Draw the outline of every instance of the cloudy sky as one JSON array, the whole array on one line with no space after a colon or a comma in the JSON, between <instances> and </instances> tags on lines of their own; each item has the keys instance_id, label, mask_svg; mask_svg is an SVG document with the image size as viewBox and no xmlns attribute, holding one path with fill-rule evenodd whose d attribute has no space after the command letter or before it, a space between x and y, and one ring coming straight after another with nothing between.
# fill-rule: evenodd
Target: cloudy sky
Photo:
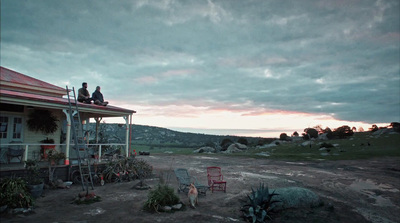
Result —
<instances>
[{"instance_id":1,"label":"cloudy sky","mask_svg":"<svg viewBox=\"0 0 400 223\"><path fill-rule=\"evenodd\" d=\"M164 127L183 131L207 133L279 137L280 133L303 132L304 128L319 125L333 129L343 125L368 128L373 124L380 126L400 120L400 17L400 4L398 0L294 0L290 1L282 0L110 0L95 1L83 0L1 0L1 66L14 70L62 87L67 86L79 88L83 81L88 82L90 93L100 84L104 96L111 104L136 110L133 123Z\"/></svg>"}]
</instances>

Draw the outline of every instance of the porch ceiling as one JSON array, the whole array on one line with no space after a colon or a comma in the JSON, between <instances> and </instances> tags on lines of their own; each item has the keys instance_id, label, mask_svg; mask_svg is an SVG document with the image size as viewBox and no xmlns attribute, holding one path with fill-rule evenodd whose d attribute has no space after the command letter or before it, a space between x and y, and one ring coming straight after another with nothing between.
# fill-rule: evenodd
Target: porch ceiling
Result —
<instances>
[{"instance_id":1,"label":"porch ceiling","mask_svg":"<svg viewBox=\"0 0 400 223\"><path fill-rule=\"evenodd\" d=\"M0 99L1 103L5 103L43 108L60 109L69 109L68 99L66 98L46 96L33 94L14 91L2 89L0 89ZM119 117L129 115L136 113L136 111L122 108L110 105L104 106L100 106L93 104L88 104L78 103L78 107L80 112L84 112L87 116L91 118L98 117ZM75 103L72 103L72 106L75 107Z\"/></svg>"}]
</instances>

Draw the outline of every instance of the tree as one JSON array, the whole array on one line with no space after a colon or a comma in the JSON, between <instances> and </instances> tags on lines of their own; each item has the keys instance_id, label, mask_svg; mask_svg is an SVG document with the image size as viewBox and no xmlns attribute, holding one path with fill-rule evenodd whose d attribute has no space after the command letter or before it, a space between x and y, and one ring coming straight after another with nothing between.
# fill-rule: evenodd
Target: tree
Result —
<instances>
[{"instance_id":1,"label":"tree","mask_svg":"<svg viewBox=\"0 0 400 223\"><path fill-rule=\"evenodd\" d=\"M342 126L338 128L333 131L333 136L336 137L341 138L345 138L349 136L352 136L354 133L350 127L346 125L345 125L343 126Z\"/></svg>"},{"instance_id":2,"label":"tree","mask_svg":"<svg viewBox=\"0 0 400 223\"><path fill-rule=\"evenodd\" d=\"M228 138L224 138L220 144L220 147L221 145L223 151L225 151L233 142L232 140Z\"/></svg>"},{"instance_id":3,"label":"tree","mask_svg":"<svg viewBox=\"0 0 400 223\"><path fill-rule=\"evenodd\" d=\"M375 123L374 126L373 124L371 128L369 128L369 131L374 132L380 129L378 127Z\"/></svg>"},{"instance_id":4,"label":"tree","mask_svg":"<svg viewBox=\"0 0 400 223\"><path fill-rule=\"evenodd\" d=\"M352 129L353 132L356 132L357 131L356 127L353 126Z\"/></svg>"},{"instance_id":5,"label":"tree","mask_svg":"<svg viewBox=\"0 0 400 223\"><path fill-rule=\"evenodd\" d=\"M392 122L391 124L390 122L390 127L392 127L394 131L399 132L400 132L400 123L398 122Z\"/></svg>"},{"instance_id":6,"label":"tree","mask_svg":"<svg viewBox=\"0 0 400 223\"><path fill-rule=\"evenodd\" d=\"M305 130L304 128L303 138L308 138L308 137L304 137L305 135L309 135L309 139L310 138L318 138L318 131L316 129L312 128L306 128Z\"/></svg>"},{"instance_id":7,"label":"tree","mask_svg":"<svg viewBox=\"0 0 400 223\"><path fill-rule=\"evenodd\" d=\"M237 142L244 145L248 145L248 140L245 138L244 137L240 137Z\"/></svg>"},{"instance_id":8,"label":"tree","mask_svg":"<svg viewBox=\"0 0 400 223\"><path fill-rule=\"evenodd\" d=\"M364 128L360 126L358 130L358 132L364 132Z\"/></svg>"},{"instance_id":9,"label":"tree","mask_svg":"<svg viewBox=\"0 0 400 223\"><path fill-rule=\"evenodd\" d=\"M323 133L323 130L322 125L317 125L313 127L316 131L317 129L317 131L319 134Z\"/></svg>"},{"instance_id":10,"label":"tree","mask_svg":"<svg viewBox=\"0 0 400 223\"><path fill-rule=\"evenodd\" d=\"M286 133L281 133L279 139L282 140L286 141L288 136L287 135Z\"/></svg>"},{"instance_id":11,"label":"tree","mask_svg":"<svg viewBox=\"0 0 400 223\"><path fill-rule=\"evenodd\" d=\"M297 131L295 131L294 133L293 131L292 137L298 137L299 135Z\"/></svg>"},{"instance_id":12,"label":"tree","mask_svg":"<svg viewBox=\"0 0 400 223\"><path fill-rule=\"evenodd\" d=\"M324 134L326 134L326 136L328 139L332 139L333 138L333 134L331 129L328 127L326 127L323 131Z\"/></svg>"}]
</instances>

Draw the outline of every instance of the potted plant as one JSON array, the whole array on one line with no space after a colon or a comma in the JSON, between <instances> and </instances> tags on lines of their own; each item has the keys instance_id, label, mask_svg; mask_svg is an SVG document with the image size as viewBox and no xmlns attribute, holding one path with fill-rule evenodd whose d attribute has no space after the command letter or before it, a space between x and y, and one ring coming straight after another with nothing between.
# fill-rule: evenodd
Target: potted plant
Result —
<instances>
[{"instance_id":1,"label":"potted plant","mask_svg":"<svg viewBox=\"0 0 400 223\"><path fill-rule=\"evenodd\" d=\"M43 191L44 183L44 181L42 177L41 179L40 172L40 168L35 160L28 159L25 163L25 169L27 170L27 174L26 179L29 191L30 191L33 198L37 198L41 196Z\"/></svg>"},{"instance_id":2,"label":"potted plant","mask_svg":"<svg viewBox=\"0 0 400 223\"><path fill-rule=\"evenodd\" d=\"M41 150L42 158L47 159L48 157L48 153L51 151L55 150L56 145L55 147L54 143L55 143L54 139L49 139L47 136L46 139L39 141L40 143L47 144L54 144L52 145L41 145Z\"/></svg>"},{"instance_id":3,"label":"potted plant","mask_svg":"<svg viewBox=\"0 0 400 223\"><path fill-rule=\"evenodd\" d=\"M61 162L60 161L65 159L66 157L65 153L56 151L57 150L50 150L47 155L49 164L48 166L49 170L49 183L53 184L54 186L55 182L54 175L57 165Z\"/></svg>"},{"instance_id":4,"label":"potted plant","mask_svg":"<svg viewBox=\"0 0 400 223\"><path fill-rule=\"evenodd\" d=\"M26 208L32 207L34 203L33 199L27 187L27 184L25 180L21 178L14 176L10 178L2 178L0 181L0 207L7 209Z\"/></svg>"},{"instance_id":5,"label":"potted plant","mask_svg":"<svg viewBox=\"0 0 400 223\"><path fill-rule=\"evenodd\" d=\"M49 134L54 133L58 128L58 124L57 126L58 119L53 115L51 111L47 110L34 110L34 111L28 114L28 116L27 125L29 130L37 132L39 131L44 133L45 134Z\"/></svg>"}]
</instances>

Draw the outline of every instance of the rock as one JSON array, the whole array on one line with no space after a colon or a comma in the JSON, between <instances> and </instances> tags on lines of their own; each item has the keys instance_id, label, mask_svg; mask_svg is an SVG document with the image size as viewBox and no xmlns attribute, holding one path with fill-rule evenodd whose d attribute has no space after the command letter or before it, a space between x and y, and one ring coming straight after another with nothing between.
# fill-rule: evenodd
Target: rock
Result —
<instances>
[{"instance_id":1,"label":"rock","mask_svg":"<svg viewBox=\"0 0 400 223\"><path fill-rule=\"evenodd\" d=\"M172 208L174 210L180 210L182 208L182 204L175 204L177 205L173 205Z\"/></svg>"},{"instance_id":2,"label":"rock","mask_svg":"<svg viewBox=\"0 0 400 223\"><path fill-rule=\"evenodd\" d=\"M227 150L222 153L231 153L240 152L243 150L238 149L235 144L231 144L227 149Z\"/></svg>"},{"instance_id":3,"label":"rock","mask_svg":"<svg viewBox=\"0 0 400 223\"><path fill-rule=\"evenodd\" d=\"M306 147L306 146L310 146L311 142L312 141L306 141L302 143L301 142L301 146Z\"/></svg>"},{"instance_id":4,"label":"rock","mask_svg":"<svg viewBox=\"0 0 400 223\"><path fill-rule=\"evenodd\" d=\"M240 143L235 143L236 148L238 148L240 150L246 150L249 148L245 145Z\"/></svg>"},{"instance_id":5,"label":"rock","mask_svg":"<svg viewBox=\"0 0 400 223\"><path fill-rule=\"evenodd\" d=\"M292 136L291 139L293 142L297 142L303 140L303 138L298 136Z\"/></svg>"},{"instance_id":6,"label":"rock","mask_svg":"<svg viewBox=\"0 0 400 223\"><path fill-rule=\"evenodd\" d=\"M378 136L384 134L390 134L388 133L392 132L393 129L383 128L384 129L380 129L372 133L373 136Z\"/></svg>"},{"instance_id":7,"label":"rock","mask_svg":"<svg viewBox=\"0 0 400 223\"><path fill-rule=\"evenodd\" d=\"M160 208L162 209L160 210L167 212L168 212L172 210L172 207L168 206L164 206Z\"/></svg>"},{"instance_id":8,"label":"rock","mask_svg":"<svg viewBox=\"0 0 400 223\"><path fill-rule=\"evenodd\" d=\"M276 211L282 210L290 208L314 207L316 207L322 205L322 202L317 194L310 190L305 188L295 187L289 187L287 188L279 188L275 190L275 193L280 194L275 196L271 199L274 201L280 201L282 202L277 202L272 204L271 207Z\"/></svg>"},{"instance_id":9,"label":"rock","mask_svg":"<svg viewBox=\"0 0 400 223\"><path fill-rule=\"evenodd\" d=\"M240 152L248 149L248 147L246 145L238 143L234 143L232 144L226 149L225 153L229 153Z\"/></svg>"},{"instance_id":10,"label":"rock","mask_svg":"<svg viewBox=\"0 0 400 223\"><path fill-rule=\"evenodd\" d=\"M201 148L194 150L193 153L214 153L216 152L215 148L209 147L201 147Z\"/></svg>"},{"instance_id":11,"label":"rock","mask_svg":"<svg viewBox=\"0 0 400 223\"><path fill-rule=\"evenodd\" d=\"M268 157L270 156L270 153L266 152L263 152L255 154L258 155Z\"/></svg>"},{"instance_id":12,"label":"rock","mask_svg":"<svg viewBox=\"0 0 400 223\"><path fill-rule=\"evenodd\" d=\"M272 147L276 147L277 145L274 143L270 143L272 144L261 145L263 146L257 146L256 149L264 149Z\"/></svg>"},{"instance_id":13,"label":"rock","mask_svg":"<svg viewBox=\"0 0 400 223\"><path fill-rule=\"evenodd\" d=\"M329 140L327 136L329 134L327 133L322 133L324 134L320 134L318 137L319 140Z\"/></svg>"},{"instance_id":14,"label":"rock","mask_svg":"<svg viewBox=\"0 0 400 223\"><path fill-rule=\"evenodd\" d=\"M194 150L193 153L202 153L205 151L201 148Z\"/></svg>"}]
</instances>

